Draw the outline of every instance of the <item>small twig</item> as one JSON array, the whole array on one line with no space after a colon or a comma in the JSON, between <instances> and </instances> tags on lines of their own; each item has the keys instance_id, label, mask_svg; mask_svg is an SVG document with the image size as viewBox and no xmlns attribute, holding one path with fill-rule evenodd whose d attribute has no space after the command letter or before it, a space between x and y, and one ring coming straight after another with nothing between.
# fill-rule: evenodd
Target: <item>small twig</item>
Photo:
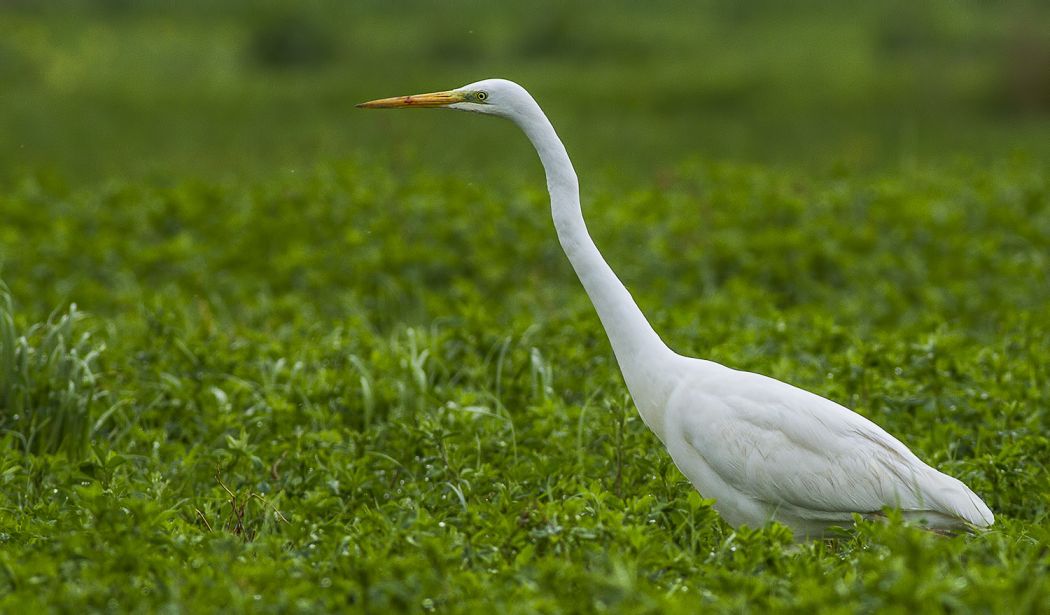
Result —
<instances>
[{"instance_id":1,"label":"small twig","mask_svg":"<svg viewBox=\"0 0 1050 615\"><path fill-rule=\"evenodd\" d=\"M271 508L279 520L286 523L290 523L284 515L277 509L275 505L266 500L261 494L255 493L251 493L249 497L255 498Z\"/></svg>"},{"instance_id":2,"label":"small twig","mask_svg":"<svg viewBox=\"0 0 1050 615\"><path fill-rule=\"evenodd\" d=\"M231 513L236 520L231 530L235 535L244 536L244 528L243 521L245 510L245 506L239 504L237 495L225 485L221 479L221 466L217 465L215 478L219 485L226 491L230 498Z\"/></svg>"},{"instance_id":3,"label":"small twig","mask_svg":"<svg viewBox=\"0 0 1050 615\"><path fill-rule=\"evenodd\" d=\"M224 484L221 478L221 466L217 464L215 475L215 479L219 485L223 488L232 499L236 499L236 495Z\"/></svg>"},{"instance_id":4,"label":"small twig","mask_svg":"<svg viewBox=\"0 0 1050 615\"><path fill-rule=\"evenodd\" d=\"M244 522L248 505L253 499L261 502L272 510L277 520L286 523L290 522L277 507L260 494L249 490L243 501L240 499L239 495L231 490L221 479L221 465L217 465L215 475L216 483L228 494L231 511L231 517L223 527L235 535L240 536L247 542L253 541L256 535L255 531L245 527ZM277 468L286 455L282 454L278 460L271 466L271 474L276 481L278 477ZM211 532L212 527L199 509L195 509L197 515Z\"/></svg>"},{"instance_id":5,"label":"small twig","mask_svg":"<svg viewBox=\"0 0 1050 615\"><path fill-rule=\"evenodd\" d=\"M212 527L207 519L200 509L194 508L195 512L197 516L204 524L207 528L209 532L213 531Z\"/></svg>"}]
</instances>

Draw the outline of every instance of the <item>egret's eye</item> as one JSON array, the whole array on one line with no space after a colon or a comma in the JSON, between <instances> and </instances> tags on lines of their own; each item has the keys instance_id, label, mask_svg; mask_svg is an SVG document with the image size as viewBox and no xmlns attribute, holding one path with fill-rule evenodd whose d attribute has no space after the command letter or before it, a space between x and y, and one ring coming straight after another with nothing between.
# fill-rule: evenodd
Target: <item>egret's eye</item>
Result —
<instances>
[{"instance_id":1,"label":"egret's eye","mask_svg":"<svg viewBox=\"0 0 1050 615\"><path fill-rule=\"evenodd\" d=\"M480 102L484 102L487 100L488 96L487 92L483 91L478 91L475 96L477 101Z\"/></svg>"}]
</instances>

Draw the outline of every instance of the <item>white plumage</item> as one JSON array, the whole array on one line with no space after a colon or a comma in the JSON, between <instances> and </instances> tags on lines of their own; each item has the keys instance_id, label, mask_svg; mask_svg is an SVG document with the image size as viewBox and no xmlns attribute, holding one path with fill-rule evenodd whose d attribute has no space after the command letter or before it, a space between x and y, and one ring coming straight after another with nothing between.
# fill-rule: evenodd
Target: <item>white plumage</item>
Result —
<instances>
[{"instance_id":1,"label":"white plumage","mask_svg":"<svg viewBox=\"0 0 1050 615\"><path fill-rule=\"evenodd\" d=\"M537 103L521 86L505 80L490 79L445 92L383 99L358 105L365 108L444 107L510 118L527 134L545 168L555 226L562 246L601 319L630 392L644 421L664 444L676 465L704 497L715 499L714 507L733 527L745 524L756 528L774 519L792 528L798 538L821 537L831 527L851 525L854 513L873 517L886 508L899 508L904 516L940 531L992 525L991 509L963 483L926 465L898 440L867 419L834 402L772 378L736 370L709 361L685 357L671 351L655 333L624 286L607 265L588 234L580 206L577 177L561 141Z\"/></svg>"},{"instance_id":2,"label":"white plumage","mask_svg":"<svg viewBox=\"0 0 1050 615\"><path fill-rule=\"evenodd\" d=\"M959 528L962 522L984 527L994 522L990 509L961 482L926 465L905 446L869 420L829 400L765 376L733 370L711 362L683 359L681 390L673 392L666 407L664 441L676 464L704 496L716 499L715 507L731 525L747 524L753 526L774 517L803 536L820 536L828 526L850 525L853 513L877 514L885 507L900 508L907 518L920 520L937 529Z\"/></svg>"}]
</instances>

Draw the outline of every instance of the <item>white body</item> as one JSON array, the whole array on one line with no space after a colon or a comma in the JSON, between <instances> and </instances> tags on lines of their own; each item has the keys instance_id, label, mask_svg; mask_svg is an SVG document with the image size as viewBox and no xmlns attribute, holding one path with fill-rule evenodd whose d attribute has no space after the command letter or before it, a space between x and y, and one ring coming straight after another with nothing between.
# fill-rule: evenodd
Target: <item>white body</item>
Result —
<instances>
[{"instance_id":1,"label":"white body","mask_svg":"<svg viewBox=\"0 0 1050 615\"><path fill-rule=\"evenodd\" d=\"M743 524L755 527L774 519L791 527L799 538L822 536L829 527L851 525L853 513L877 514L885 507L900 508L905 516L937 529L955 529L967 524L989 526L994 519L988 507L963 483L926 465L899 441L867 419L834 402L779 381L753 373L734 370L712 362L676 356L669 362L666 383L637 383L646 392L634 396L644 420L663 441L676 465L704 497L716 499L714 507L733 527Z\"/></svg>"},{"instance_id":2,"label":"white body","mask_svg":"<svg viewBox=\"0 0 1050 615\"><path fill-rule=\"evenodd\" d=\"M523 130L537 150L546 173L554 222L562 247L594 305L609 338L626 383L643 420L664 444L676 465L704 497L715 499L714 507L730 525L759 527L774 519L792 528L798 538L819 537L830 527L851 525L853 514L876 515L884 508L899 508L905 516L941 530L993 524L991 509L963 483L926 465L904 445L869 420L830 400L765 376L734 370L710 361L684 357L671 351L655 333L630 295L601 256L587 232L580 206L577 177L562 143L535 100L521 87L509 81L494 79L475 83L441 95L464 99L444 106L510 118Z\"/></svg>"}]
</instances>

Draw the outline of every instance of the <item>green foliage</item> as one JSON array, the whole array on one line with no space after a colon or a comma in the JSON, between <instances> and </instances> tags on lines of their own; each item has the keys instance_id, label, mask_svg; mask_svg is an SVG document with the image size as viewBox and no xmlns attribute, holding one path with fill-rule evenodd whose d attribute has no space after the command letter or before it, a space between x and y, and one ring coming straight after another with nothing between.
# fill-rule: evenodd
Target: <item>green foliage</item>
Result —
<instances>
[{"instance_id":1,"label":"green foliage","mask_svg":"<svg viewBox=\"0 0 1050 615\"><path fill-rule=\"evenodd\" d=\"M383 159L395 165L425 159L429 168L490 170L536 164L509 127L494 134L490 122L447 116L439 123L414 113L381 119L352 112L353 103L380 97L444 89L488 77L509 77L524 84L539 97L587 175L615 164L624 172L652 176L688 155L848 171L885 170L963 153L985 161L990 151L1022 150L1044 156L1050 153L1050 4L1043 2L879 2L812 0L787 4L770 0L739 3L666 0L590 2L535 0L529 3L310 0L54 1L7 3L0 8L0 184L19 180L23 172L45 170L77 183L99 177L266 176L278 170L300 172L333 159ZM500 156L477 155L498 148Z\"/></svg>"},{"instance_id":2,"label":"green foliage","mask_svg":"<svg viewBox=\"0 0 1050 615\"><path fill-rule=\"evenodd\" d=\"M261 23L253 33L249 50L252 59L265 67L276 68L319 67L333 60L336 45L335 38L322 24L303 15L282 13L271 16Z\"/></svg>"},{"instance_id":3,"label":"green foliage","mask_svg":"<svg viewBox=\"0 0 1050 615\"><path fill-rule=\"evenodd\" d=\"M683 479L629 404L601 327L553 238L539 175L527 172L498 187L373 164L332 165L260 183L116 182L70 191L29 181L1 198L4 270L21 309L3 311L5 366L27 356L39 417L61 399L78 409L79 425L96 424L83 456L50 456L27 422L12 427L0 475L0 611L27 608L274 611L359 610L695 612L698 606L720 610L1041 611L1050 602L1048 401L1050 184L1037 161L1005 158L989 169L962 163L870 178L819 176L722 163L684 163L660 182L625 190L616 175L589 177L586 206L595 238L674 348L804 385L869 415L936 466L967 481L997 511L997 526L977 536L938 537L899 523L867 524L837 543L795 546L784 527L731 531ZM19 336L13 323L34 320L73 298L95 316L85 321L65 315Z\"/></svg>"},{"instance_id":4,"label":"green foliage","mask_svg":"<svg viewBox=\"0 0 1050 615\"><path fill-rule=\"evenodd\" d=\"M23 333L19 333L14 322L11 297L7 287L0 280L0 428L7 436L8 441L15 439L22 451L39 454L66 452L75 462L85 449L92 429L92 411L101 395L96 386L95 364L100 350L92 345L88 333L76 337L74 328L81 317L73 304L66 314L52 316L47 322L31 326Z\"/></svg>"},{"instance_id":5,"label":"green foliage","mask_svg":"<svg viewBox=\"0 0 1050 615\"><path fill-rule=\"evenodd\" d=\"M0 290L0 612L634 612L1050 612L1050 128L1045 63L1050 14L1040 3L678 2L362 2L59 0L3 3L0 19L0 263L11 292ZM354 114L351 104L368 98L449 87L487 76L508 76L528 85L549 111L580 172L588 227L663 337L678 351L784 379L851 406L895 434L927 461L971 485L997 512L991 531L945 539L890 520L860 526L837 542L795 545L785 527L729 529L683 478L632 408L597 319L554 238L536 156L512 126L455 113Z\"/></svg>"}]
</instances>

